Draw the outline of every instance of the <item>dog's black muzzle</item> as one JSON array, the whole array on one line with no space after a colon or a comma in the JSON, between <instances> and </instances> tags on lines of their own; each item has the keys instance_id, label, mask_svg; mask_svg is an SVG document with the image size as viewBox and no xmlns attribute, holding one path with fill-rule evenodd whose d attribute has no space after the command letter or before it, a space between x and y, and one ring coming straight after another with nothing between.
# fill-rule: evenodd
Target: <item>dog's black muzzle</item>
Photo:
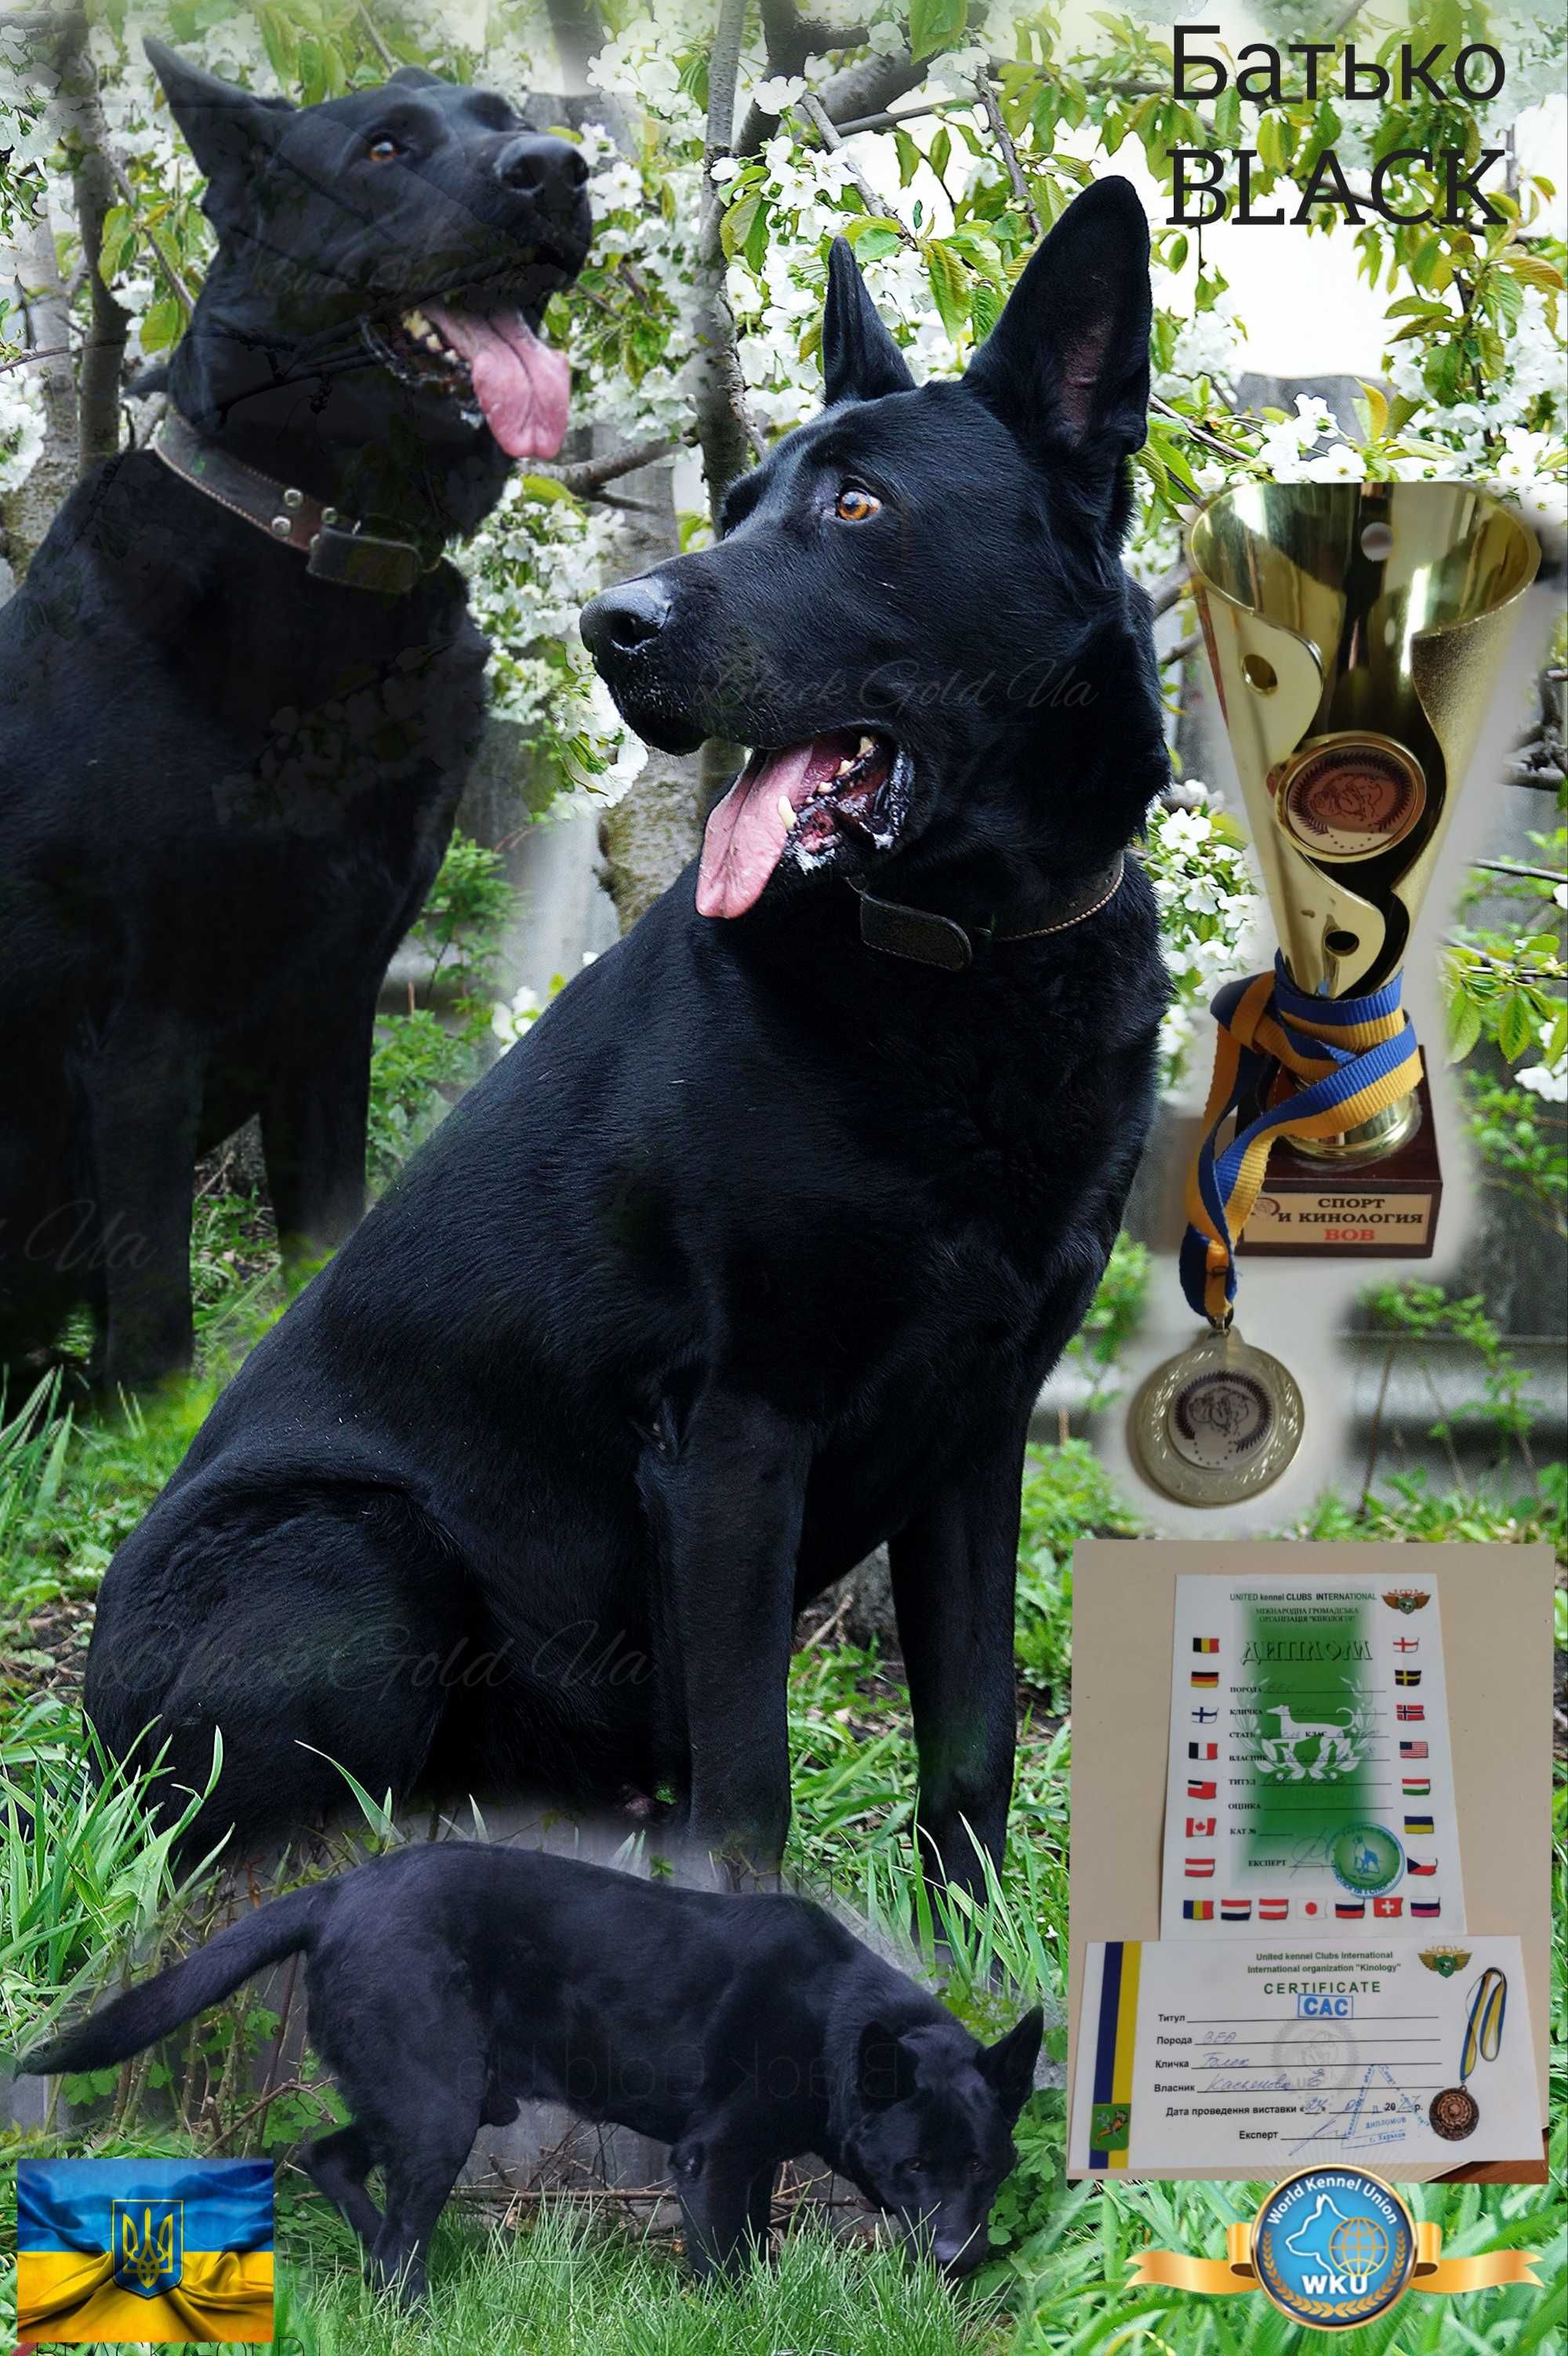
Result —
<instances>
[{"instance_id":1,"label":"dog's black muzzle","mask_svg":"<svg viewBox=\"0 0 1568 2356\"><path fill-rule=\"evenodd\" d=\"M579 626L583 641L609 685L614 688L618 670L623 670L627 658L637 655L662 632L674 605L668 587L655 575L646 575L596 596L583 609Z\"/></svg>"},{"instance_id":2,"label":"dog's black muzzle","mask_svg":"<svg viewBox=\"0 0 1568 2356\"><path fill-rule=\"evenodd\" d=\"M649 573L597 595L583 610L578 621L581 637L627 723L647 742L666 752L680 755L694 751L713 730L699 720L691 706L694 681L692 665L672 659L666 637L676 612L676 595L660 573Z\"/></svg>"}]
</instances>

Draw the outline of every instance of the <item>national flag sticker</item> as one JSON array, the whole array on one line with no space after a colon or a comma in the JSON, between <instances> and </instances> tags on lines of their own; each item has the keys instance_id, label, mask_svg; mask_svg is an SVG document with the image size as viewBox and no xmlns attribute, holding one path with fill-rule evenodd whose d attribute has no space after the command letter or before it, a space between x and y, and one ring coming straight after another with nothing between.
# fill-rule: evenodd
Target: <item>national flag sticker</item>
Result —
<instances>
[{"instance_id":1,"label":"national flag sticker","mask_svg":"<svg viewBox=\"0 0 1568 2356\"><path fill-rule=\"evenodd\" d=\"M1207 1655L1218 1654L1220 1648L1219 1638L1212 1636L1195 1636L1192 1640L1192 1650L1195 1654Z\"/></svg>"},{"instance_id":2,"label":"national flag sticker","mask_svg":"<svg viewBox=\"0 0 1568 2356\"><path fill-rule=\"evenodd\" d=\"M1187 1899L1183 1901L1183 1920L1206 1922L1213 1919L1215 1911L1214 1902L1210 1900L1197 1900Z\"/></svg>"},{"instance_id":3,"label":"national flag sticker","mask_svg":"<svg viewBox=\"0 0 1568 2356\"><path fill-rule=\"evenodd\" d=\"M1212 1762L1218 1759L1218 1744L1213 1741L1195 1741L1188 1742L1187 1752L1188 1760Z\"/></svg>"},{"instance_id":4,"label":"national flag sticker","mask_svg":"<svg viewBox=\"0 0 1568 2356\"><path fill-rule=\"evenodd\" d=\"M1250 1922L1251 1915L1251 1901L1245 1899L1228 1899L1223 1900L1221 1906L1221 1920L1228 1922Z\"/></svg>"},{"instance_id":5,"label":"national flag sticker","mask_svg":"<svg viewBox=\"0 0 1568 2356\"><path fill-rule=\"evenodd\" d=\"M1283 1898L1261 1898L1258 1903L1259 1920L1266 1922L1279 1922L1288 1919L1290 1901Z\"/></svg>"},{"instance_id":6,"label":"national flag sticker","mask_svg":"<svg viewBox=\"0 0 1568 2356\"><path fill-rule=\"evenodd\" d=\"M274 2170L271 2163L252 2160L24 2159L17 2163L17 2338L67 2344L268 2342L274 2336Z\"/></svg>"}]
</instances>

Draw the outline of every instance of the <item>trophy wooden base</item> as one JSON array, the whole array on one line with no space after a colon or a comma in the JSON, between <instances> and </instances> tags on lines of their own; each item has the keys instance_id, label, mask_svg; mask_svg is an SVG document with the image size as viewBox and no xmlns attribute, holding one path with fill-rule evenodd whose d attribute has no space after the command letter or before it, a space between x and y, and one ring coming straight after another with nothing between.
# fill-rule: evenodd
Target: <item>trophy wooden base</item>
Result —
<instances>
[{"instance_id":1,"label":"trophy wooden base","mask_svg":"<svg viewBox=\"0 0 1568 2356\"><path fill-rule=\"evenodd\" d=\"M1295 1256L1317 1258L1428 1258L1434 1250L1443 1182L1428 1086L1423 1076L1417 1092L1421 1118L1415 1131L1391 1153L1374 1161L1338 1165L1323 1157L1308 1157L1283 1141L1271 1154L1266 1179L1239 1247L1243 1257Z\"/></svg>"}]
</instances>

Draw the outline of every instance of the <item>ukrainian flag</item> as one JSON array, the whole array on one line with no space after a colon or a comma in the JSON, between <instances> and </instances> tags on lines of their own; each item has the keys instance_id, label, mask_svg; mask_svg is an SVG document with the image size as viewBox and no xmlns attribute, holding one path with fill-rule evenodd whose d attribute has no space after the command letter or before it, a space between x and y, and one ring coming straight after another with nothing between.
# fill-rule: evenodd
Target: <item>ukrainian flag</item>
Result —
<instances>
[{"instance_id":1,"label":"ukrainian flag","mask_svg":"<svg viewBox=\"0 0 1568 2356\"><path fill-rule=\"evenodd\" d=\"M61 2342L266 2342L274 2338L274 2169L271 2162L242 2160L23 2159L17 2165L17 2338Z\"/></svg>"}]
</instances>

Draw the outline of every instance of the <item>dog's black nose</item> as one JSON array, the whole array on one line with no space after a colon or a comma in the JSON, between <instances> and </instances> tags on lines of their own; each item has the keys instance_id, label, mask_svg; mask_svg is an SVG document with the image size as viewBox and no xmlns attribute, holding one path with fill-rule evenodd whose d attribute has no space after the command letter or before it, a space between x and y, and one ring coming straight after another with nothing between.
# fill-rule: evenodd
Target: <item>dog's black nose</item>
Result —
<instances>
[{"instance_id":1,"label":"dog's black nose","mask_svg":"<svg viewBox=\"0 0 1568 2356\"><path fill-rule=\"evenodd\" d=\"M580 151L567 141L545 134L522 134L509 141L495 160L496 175L510 187L522 194L542 197L549 195L575 195L585 184L589 177L588 165Z\"/></svg>"},{"instance_id":2,"label":"dog's black nose","mask_svg":"<svg viewBox=\"0 0 1568 2356\"><path fill-rule=\"evenodd\" d=\"M596 662L634 651L661 632L671 612L671 599L668 588L654 576L645 576L596 596L582 612L579 626L584 643Z\"/></svg>"}]
</instances>

